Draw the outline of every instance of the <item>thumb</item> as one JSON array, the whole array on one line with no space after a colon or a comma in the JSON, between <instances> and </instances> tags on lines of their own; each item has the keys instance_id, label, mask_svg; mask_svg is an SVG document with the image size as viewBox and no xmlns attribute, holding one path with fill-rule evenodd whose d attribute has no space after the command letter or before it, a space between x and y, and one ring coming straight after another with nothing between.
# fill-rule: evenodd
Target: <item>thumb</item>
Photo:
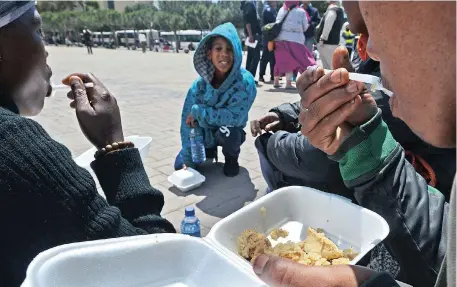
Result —
<instances>
[{"instance_id":1,"label":"thumb","mask_svg":"<svg viewBox=\"0 0 457 287\"><path fill-rule=\"evenodd\" d=\"M71 76L70 79L69 79L72 91L74 94L74 100L76 104L76 110L84 110L89 108L90 104L83 81L79 77L75 76Z\"/></svg>"},{"instance_id":2,"label":"thumb","mask_svg":"<svg viewBox=\"0 0 457 287\"><path fill-rule=\"evenodd\" d=\"M276 127L279 123L279 121L275 121L271 123L270 123L265 126L265 130L266 132L275 131Z\"/></svg>"},{"instance_id":3,"label":"thumb","mask_svg":"<svg viewBox=\"0 0 457 287\"><path fill-rule=\"evenodd\" d=\"M339 68L344 68L348 71L351 72L355 71L350 61L349 56L350 56L348 50L343 46L338 46L334 51L332 57L332 66L334 70L335 70Z\"/></svg>"},{"instance_id":4,"label":"thumb","mask_svg":"<svg viewBox=\"0 0 457 287\"><path fill-rule=\"evenodd\" d=\"M261 255L256 258L253 267L254 271L259 277L259 278L270 286L275 287L298 287L313 286L311 285L306 285L310 283L309 279L313 275L308 271L312 271L314 268L286 259L276 256Z\"/></svg>"}]
</instances>

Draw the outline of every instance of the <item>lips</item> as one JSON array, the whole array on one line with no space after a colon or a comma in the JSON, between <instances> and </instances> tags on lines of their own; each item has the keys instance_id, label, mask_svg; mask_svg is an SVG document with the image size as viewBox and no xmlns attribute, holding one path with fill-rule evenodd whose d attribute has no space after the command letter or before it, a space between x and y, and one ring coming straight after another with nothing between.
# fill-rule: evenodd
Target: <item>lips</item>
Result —
<instances>
[{"instance_id":1,"label":"lips","mask_svg":"<svg viewBox=\"0 0 457 287\"><path fill-rule=\"evenodd\" d=\"M51 79L53 72L52 74L52 70L49 65L46 65L46 68L48 75L46 82L48 87L48 91L47 92L46 97L50 97L52 94L52 90Z\"/></svg>"}]
</instances>

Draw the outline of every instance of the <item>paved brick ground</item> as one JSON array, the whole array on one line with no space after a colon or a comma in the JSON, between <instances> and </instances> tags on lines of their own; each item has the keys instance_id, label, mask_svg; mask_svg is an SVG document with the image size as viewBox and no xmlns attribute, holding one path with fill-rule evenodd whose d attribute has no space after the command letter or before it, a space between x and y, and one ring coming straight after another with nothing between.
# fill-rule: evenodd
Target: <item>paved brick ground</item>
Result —
<instances>
[{"instance_id":1,"label":"paved brick ground","mask_svg":"<svg viewBox=\"0 0 457 287\"><path fill-rule=\"evenodd\" d=\"M197 75L193 67L191 55L186 54L162 53L150 52L143 54L139 51L94 49L94 55L88 56L84 48L48 47L50 64L54 72L54 81L58 81L71 72L91 72L101 79L117 98L121 109L123 125L125 135L150 135L153 139L145 167L152 185L162 191L165 197L165 204L162 214L174 224L178 230L186 206L194 205L201 221L203 236L219 220L237 210L265 193L266 185L261 174L257 153L253 144L253 139L248 131L247 139L242 148L240 159L241 174L234 178L226 178L222 173L222 164L204 167L202 172L208 179L201 187L186 194L180 192L167 182L167 178L173 171L174 159L180 148L179 130L181 109L187 90ZM66 97L66 92L57 92L53 98L47 99L44 110L35 120L41 123L54 139L66 145L72 152L75 157L91 147L80 130L74 113L69 107L69 101ZM253 107L250 112L250 119L256 118L264 114L269 108L284 102L296 101L298 97L297 93L273 89L269 83L258 88L258 94ZM221 153L218 158L223 162L223 157Z\"/></svg>"}]
</instances>

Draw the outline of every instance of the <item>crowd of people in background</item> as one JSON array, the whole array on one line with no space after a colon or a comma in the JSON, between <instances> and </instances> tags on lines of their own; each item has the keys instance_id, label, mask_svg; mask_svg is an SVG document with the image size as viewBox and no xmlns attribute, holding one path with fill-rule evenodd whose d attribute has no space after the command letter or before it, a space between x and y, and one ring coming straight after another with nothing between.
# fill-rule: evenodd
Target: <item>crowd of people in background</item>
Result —
<instances>
[{"instance_id":1,"label":"crowd of people in background","mask_svg":"<svg viewBox=\"0 0 457 287\"><path fill-rule=\"evenodd\" d=\"M297 74L301 73L309 67L316 64L316 49L325 69L331 69L332 52L340 43L340 39L344 39L351 56L355 36L349 29L345 17L344 10L337 1L328 1L329 5L322 18L316 8L308 1L293 1L287 0L282 7L277 7L277 1L265 1L263 9L260 16L256 1L241 1L240 9L243 11L244 30L247 41L252 44L257 43L256 47L248 46L247 51L246 68L255 78L260 58L259 81L265 83L265 74L267 65L270 65L270 80L275 88L281 87L280 80L284 75L286 79L285 89L295 89L291 82L296 81ZM281 31L274 41L267 41L262 35L263 26L272 23L281 23Z\"/></svg>"}]
</instances>

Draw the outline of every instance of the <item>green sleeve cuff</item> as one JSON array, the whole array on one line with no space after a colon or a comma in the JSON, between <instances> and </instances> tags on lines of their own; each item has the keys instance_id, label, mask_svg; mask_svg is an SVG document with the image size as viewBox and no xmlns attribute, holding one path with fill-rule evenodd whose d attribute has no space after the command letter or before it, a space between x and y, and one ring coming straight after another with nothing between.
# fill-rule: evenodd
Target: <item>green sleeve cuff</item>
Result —
<instances>
[{"instance_id":1,"label":"green sleeve cuff","mask_svg":"<svg viewBox=\"0 0 457 287\"><path fill-rule=\"evenodd\" d=\"M373 175L376 171L381 169L386 164L392 153L396 150L399 145L395 140L389 130L386 124L381 120L379 123L363 141L354 146L345 153L343 157L338 160L342 177L345 182L351 181L360 177L368 175Z\"/></svg>"}]
</instances>

